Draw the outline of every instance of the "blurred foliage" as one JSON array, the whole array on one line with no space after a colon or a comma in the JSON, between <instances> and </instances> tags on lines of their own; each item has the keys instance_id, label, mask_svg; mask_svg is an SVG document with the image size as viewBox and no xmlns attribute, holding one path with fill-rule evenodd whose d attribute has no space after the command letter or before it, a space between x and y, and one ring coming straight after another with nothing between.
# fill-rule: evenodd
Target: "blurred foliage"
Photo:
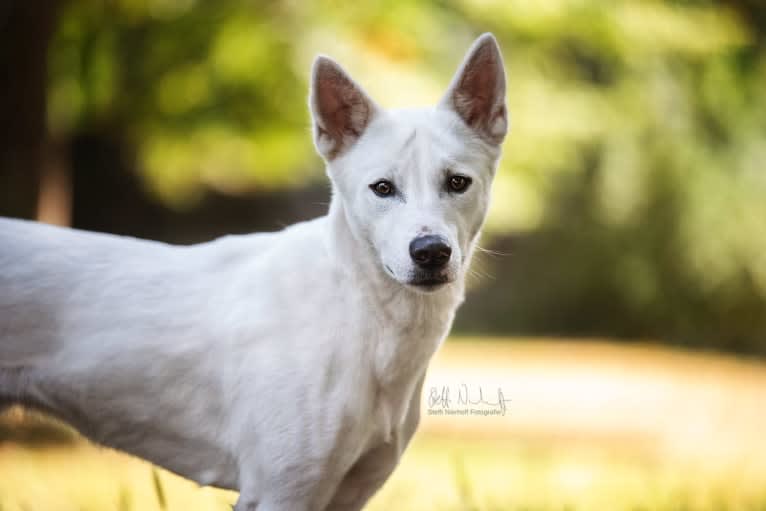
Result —
<instances>
[{"instance_id":1,"label":"blurred foliage","mask_svg":"<svg viewBox=\"0 0 766 511\"><path fill-rule=\"evenodd\" d=\"M136 165L151 193L174 208L192 208L206 188L232 192L321 181L321 166L311 147L306 99L308 71L315 52L336 55L384 106L404 106L437 100L470 41L481 31L495 32L506 54L512 130L496 185L488 242L512 235L524 241L512 245L511 257L491 259L488 270L498 280L486 282L460 323L469 330L656 336L766 353L766 80L766 7L761 1L649 0L547 0L531 3L520 0L320 2L235 0L78 0L66 4L50 52L49 123L52 134L65 138L82 131L116 131L136 149Z\"/></svg>"},{"instance_id":2,"label":"blurred foliage","mask_svg":"<svg viewBox=\"0 0 766 511\"><path fill-rule=\"evenodd\" d=\"M522 225L535 229L520 242L509 245L509 255L492 269L504 286L490 286L465 317L475 330L659 337L690 345L766 353L766 67L766 53L748 19L738 18L731 8L708 2L580 2L541 17L538 24L527 21L529 39L521 45L542 70L540 80L518 84L524 75L511 73L521 91L510 96L511 104L518 103L517 130L507 145L509 173L527 181L532 192L521 195L541 203L539 221ZM525 28L520 22L512 32L518 36ZM519 5L508 9L520 14Z\"/></svg>"},{"instance_id":3,"label":"blurred foliage","mask_svg":"<svg viewBox=\"0 0 766 511\"><path fill-rule=\"evenodd\" d=\"M202 183L234 189L253 183L285 183L302 177L309 152L306 144L304 102L305 84L294 69L289 16L279 10L281 5L269 2L119 1L93 1L72 2L60 21L59 33L51 48L50 124L54 132L95 129L119 129L139 148L140 166L153 190L164 200L179 204L193 199Z\"/></svg>"}]
</instances>

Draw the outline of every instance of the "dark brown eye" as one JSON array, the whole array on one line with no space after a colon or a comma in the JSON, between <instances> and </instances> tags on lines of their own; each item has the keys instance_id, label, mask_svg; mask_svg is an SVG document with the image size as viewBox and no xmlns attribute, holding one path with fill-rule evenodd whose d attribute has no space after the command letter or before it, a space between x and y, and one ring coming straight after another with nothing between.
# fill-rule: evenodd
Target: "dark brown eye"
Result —
<instances>
[{"instance_id":1,"label":"dark brown eye","mask_svg":"<svg viewBox=\"0 0 766 511\"><path fill-rule=\"evenodd\" d=\"M457 193L462 193L468 188L472 181L470 177L459 175L452 175L447 179L447 184L449 191Z\"/></svg>"},{"instance_id":2,"label":"dark brown eye","mask_svg":"<svg viewBox=\"0 0 766 511\"><path fill-rule=\"evenodd\" d=\"M393 194L394 190L394 187L392 183L386 180L380 180L375 183L370 185L370 187L375 194L380 197L387 197Z\"/></svg>"}]
</instances>

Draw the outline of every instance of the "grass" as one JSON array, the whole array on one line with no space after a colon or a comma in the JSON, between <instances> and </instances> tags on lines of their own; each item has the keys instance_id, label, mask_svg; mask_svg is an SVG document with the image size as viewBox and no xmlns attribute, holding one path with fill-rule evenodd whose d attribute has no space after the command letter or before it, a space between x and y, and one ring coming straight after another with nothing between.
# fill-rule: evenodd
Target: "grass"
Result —
<instances>
[{"instance_id":1,"label":"grass","mask_svg":"<svg viewBox=\"0 0 766 511\"><path fill-rule=\"evenodd\" d=\"M436 360L425 388L463 383L488 388L500 385L511 400L506 417L424 416L422 427L392 478L367 508L373 511L439 510L444 511L494 510L559 511L599 510L618 511L766 511L766 410L766 364L723 356L699 355L650 346L620 346L602 342L580 343L549 341L480 342L449 342ZM0 511L180 510L229 510L237 494L197 486L139 460L77 440L45 443L27 441L17 430L13 441L0 442Z\"/></svg>"}]
</instances>

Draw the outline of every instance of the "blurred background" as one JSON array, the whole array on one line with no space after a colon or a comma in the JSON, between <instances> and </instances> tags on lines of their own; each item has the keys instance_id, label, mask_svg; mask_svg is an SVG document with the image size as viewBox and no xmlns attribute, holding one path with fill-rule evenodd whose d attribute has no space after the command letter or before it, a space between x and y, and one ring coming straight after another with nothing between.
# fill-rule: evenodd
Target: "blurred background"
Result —
<instances>
[{"instance_id":1,"label":"blurred background","mask_svg":"<svg viewBox=\"0 0 766 511\"><path fill-rule=\"evenodd\" d=\"M282 0L3 0L0 9L0 215L180 243L198 242L229 233L272 230L325 212L330 188L311 144L306 97L310 64L316 52L332 55L384 106L401 107L437 102L472 39L484 31L494 32L505 54L512 125L494 188L493 203L467 300L458 315L454 336L437 358L426 385L501 385L510 402L507 417L425 417L424 425L396 475L372 504L372 509L766 509L766 263L766 4L760 0L403 0L355 2ZM224 509L232 495L197 488L135 460L95 448L35 417L16 410L0 419L0 509Z\"/></svg>"}]
</instances>

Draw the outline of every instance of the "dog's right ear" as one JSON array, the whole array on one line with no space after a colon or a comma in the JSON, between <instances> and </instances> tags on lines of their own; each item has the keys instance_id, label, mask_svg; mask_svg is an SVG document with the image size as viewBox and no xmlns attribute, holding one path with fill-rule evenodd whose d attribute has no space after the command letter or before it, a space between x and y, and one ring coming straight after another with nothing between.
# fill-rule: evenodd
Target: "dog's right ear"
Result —
<instances>
[{"instance_id":1,"label":"dog's right ear","mask_svg":"<svg viewBox=\"0 0 766 511\"><path fill-rule=\"evenodd\" d=\"M313 121L314 142L319 153L328 161L333 160L357 141L377 113L377 107L360 86L354 82L338 64L328 57L320 56L315 59L312 69L311 87L309 100Z\"/></svg>"}]
</instances>

